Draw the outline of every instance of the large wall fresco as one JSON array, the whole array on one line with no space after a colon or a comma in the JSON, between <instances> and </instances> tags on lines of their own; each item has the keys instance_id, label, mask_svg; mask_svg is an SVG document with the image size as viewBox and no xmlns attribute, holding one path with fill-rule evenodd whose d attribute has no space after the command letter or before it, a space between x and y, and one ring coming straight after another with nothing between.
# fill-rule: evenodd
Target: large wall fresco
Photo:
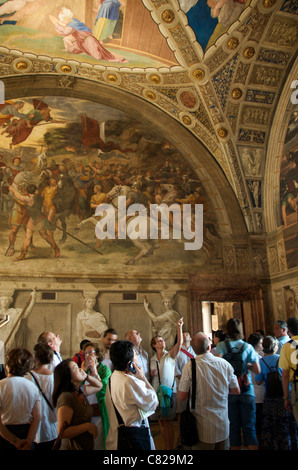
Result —
<instances>
[{"instance_id":1,"label":"large wall fresco","mask_svg":"<svg viewBox=\"0 0 298 470\"><path fill-rule=\"evenodd\" d=\"M159 29L160 19L151 17L152 4L136 0L58 0L1 0L0 5L0 44L9 49L81 62L97 65L123 67L160 67L178 65L176 57ZM184 15L184 23L192 29L197 41L205 52L243 16L243 12L248 11L252 0L179 0L170 7L177 9L177 13Z\"/></svg>"},{"instance_id":2,"label":"large wall fresco","mask_svg":"<svg viewBox=\"0 0 298 470\"><path fill-rule=\"evenodd\" d=\"M158 67L177 64L173 54L144 5L138 0L21 0L0 1L0 44L7 48L51 57L87 63L94 65L112 66L147 67Z\"/></svg>"},{"instance_id":3,"label":"large wall fresco","mask_svg":"<svg viewBox=\"0 0 298 470\"><path fill-rule=\"evenodd\" d=\"M282 157L281 161L280 178L281 215L281 224L283 227L283 233L284 237L287 263L288 268L298 266L298 207L297 203L298 195L298 124L298 115L297 111L293 111L290 117L287 131L284 143Z\"/></svg>"},{"instance_id":4,"label":"large wall fresco","mask_svg":"<svg viewBox=\"0 0 298 470\"><path fill-rule=\"evenodd\" d=\"M178 149L158 135L152 126L133 120L121 111L100 104L72 98L46 96L12 100L1 105L0 113L1 197L0 233L1 243L1 273L17 274L22 270L35 275L62 275L122 273L169 273L177 275L196 271L203 267L205 272L218 269L217 263L221 256L221 243L212 206L202 183ZM146 241L140 246L129 238L98 240L95 235L95 209L115 187L126 188L127 194L133 192L133 200L149 208L151 203L164 204L204 204L204 243L200 250L185 251L183 240L161 239L150 244ZM28 194L39 202L32 209Z\"/></svg>"}]
</instances>

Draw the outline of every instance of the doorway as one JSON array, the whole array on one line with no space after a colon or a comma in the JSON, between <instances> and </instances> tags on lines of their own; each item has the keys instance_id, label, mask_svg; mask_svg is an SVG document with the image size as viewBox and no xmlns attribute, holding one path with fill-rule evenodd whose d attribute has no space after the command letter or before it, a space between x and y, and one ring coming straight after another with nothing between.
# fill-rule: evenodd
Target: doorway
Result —
<instances>
[{"instance_id":1,"label":"doorway","mask_svg":"<svg viewBox=\"0 0 298 470\"><path fill-rule=\"evenodd\" d=\"M202 301L202 320L203 332L208 335L208 337L212 338L212 332L219 330L226 331L226 327L227 321L231 318L236 318L240 320L243 326L243 330L244 338L248 338L249 335L254 332L254 328L253 313L249 302L229 301L219 302L221 301Z\"/></svg>"}]
</instances>

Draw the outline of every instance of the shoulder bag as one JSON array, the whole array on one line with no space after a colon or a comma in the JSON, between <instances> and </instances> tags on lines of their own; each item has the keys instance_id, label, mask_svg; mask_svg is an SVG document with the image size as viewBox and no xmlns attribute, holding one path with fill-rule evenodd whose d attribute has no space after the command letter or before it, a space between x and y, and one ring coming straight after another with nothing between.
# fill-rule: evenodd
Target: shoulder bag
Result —
<instances>
[{"instance_id":1,"label":"shoulder bag","mask_svg":"<svg viewBox=\"0 0 298 470\"><path fill-rule=\"evenodd\" d=\"M191 447L197 443L199 439L197 427L197 422L195 417L191 410L192 409L195 409L196 393L196 366L195 359L191 359L192 369L192 391L191 398L192 396L191 404L192 402L191 409L189 404L190 399L188 396L187 406L186 410L181 413L180 420L180 431L181 441L182 445Z\"/></svg>"},{"instance_id":2,"label":"shoulder bag","mask_svg":"<svg viewBox=\"0 0 298 470\"><path fill-rule=\"evenodd\" d=\"M123 420L114 403L112 399L110 379L109 380L109 388L111 400L117 417L118 423L118 439L117 450L122 450L126 451L129 449L147 450L151 450L151 445L149 429L145 424L143 419L141 427L135 426L125 426Z\"/></svg>"}]
</instances>

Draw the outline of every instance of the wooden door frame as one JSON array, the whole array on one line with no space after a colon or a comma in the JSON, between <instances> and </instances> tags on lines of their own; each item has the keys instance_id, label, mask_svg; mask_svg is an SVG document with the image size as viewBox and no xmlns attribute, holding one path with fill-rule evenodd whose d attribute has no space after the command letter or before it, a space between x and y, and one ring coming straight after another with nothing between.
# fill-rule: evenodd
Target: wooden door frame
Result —
<instances>
[{"instance_id":1,"label":"wooden door frame","mask_svg":"<svg viewBox=\"0 0 298 470\"><path fill-rule=\"evenodd\" d=\"M265 330L263 291L260 282L255 278L247 276L236 276L232 275L222 276L194 275L189 277L190 320L190 330L192 335L199 331L203 331L202 316L202 301L219 302L238 302L250 309L251 315L251 319L249 327L244 325L246 336L247 337L258 329ZM244 321L246 319L242 314Z\"/></svg>"}]
</instances>

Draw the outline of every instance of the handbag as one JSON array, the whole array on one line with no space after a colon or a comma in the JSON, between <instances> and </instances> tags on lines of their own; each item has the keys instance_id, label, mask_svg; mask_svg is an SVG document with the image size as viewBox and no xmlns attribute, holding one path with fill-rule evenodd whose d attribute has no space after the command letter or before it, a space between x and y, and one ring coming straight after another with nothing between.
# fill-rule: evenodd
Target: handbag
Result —
<instances>
[{"instance_id":1,"label":"handbag","mask_svg":"<svg viewBox=\"0 0 298 470\"><path fill-rule=\"evenodd\" d=\"M165 418L169 416L169 412L173 407L173 401L172 397L173 393L173 389L175 382L175 375L173 381L172 388L166 386L161 384L161 381L159 367L158 361L156 361L157 365L158 376L159 382L159 386L156 391L157 397L158 397L160 412L161 412L161 416Z\"/></svg>"},{"instance_id":2,"label":"handbag","mask_svg":"<svg viewBox=\"0 0 298 470\"><path fill-rule=\"evenodd\" d=\"M196 419L194 415L191 411L191 409L195 409L196 393L196 368L195 359L191 359L192 369L192 401L191 399L192 405L190 410L189 399L188 396L187 407L181 414L180 419L180 431L181 441L182 445L189 446L191 447L197 443L199 439L197 427L197 423Z\"/></svg>"},{"instance_id":3,"label":"handbag","mask_svg":"<svg viewBox=\"0 0 298 470\"><path fill-rule=\"evenodd\" d=\"M117 450L123 450L127 451L129 449L147 450L151 450L151 441L150 437L149 428L145 426L145 422L143 419L141 427L135 426L125 426L123 420L114 403L112 399L110 383L110 378L109 380L109 388L111 400L117 417L118 423L118 439Z\"/></svg>"}]
</instances>

